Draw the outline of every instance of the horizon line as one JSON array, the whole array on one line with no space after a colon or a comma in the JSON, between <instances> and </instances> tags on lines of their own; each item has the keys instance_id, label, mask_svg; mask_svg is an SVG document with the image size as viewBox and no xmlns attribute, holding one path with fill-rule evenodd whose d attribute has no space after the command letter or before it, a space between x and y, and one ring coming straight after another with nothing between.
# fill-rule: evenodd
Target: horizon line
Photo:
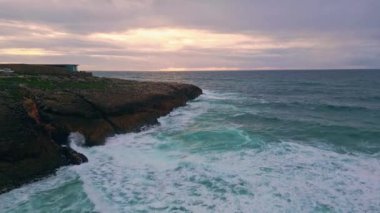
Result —
<instances>
[{"instance_id":1,"label":"horizon line","mask_svg":"<svg viewBox=\"0 0 380 213\"><path fill-rule=\"evenodd\" d=\"M319 68L315 69L249 69L233 70L235 69L227 70L173 70L169 71L161 70L81 70L79 71L90 72L166 72L164 73L171 72L252 72L283 71L350 71L371 70L380 70L380 68Z\"/></svg>"}]
</instances>

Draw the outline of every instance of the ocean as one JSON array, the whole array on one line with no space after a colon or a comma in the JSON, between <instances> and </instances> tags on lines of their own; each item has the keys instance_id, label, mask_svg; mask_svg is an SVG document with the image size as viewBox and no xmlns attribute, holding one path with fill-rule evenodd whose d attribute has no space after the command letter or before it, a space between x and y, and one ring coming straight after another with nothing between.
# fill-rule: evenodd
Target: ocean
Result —
<instances>
[{"instance_id":1,"label":"ocean","mask_svg":"<svg viewBox=\"0 0 380 213\"><path fill-rule=\"evenodd\" d=\"M294 71L166 72L95 72L97 76L150 81L175 81L195 84L204 90L204 94L186 105L159 119L160 125L149 127L138 133L119 135L107 139L106 146L87 148L79 146L82 139L79 134L72 134L70 138L73 148L89 157L89 164L60 168L56 175L0 195L0 212L380 212L380 70L327 70L322 71Z\"/></svg>"}]
</instances>

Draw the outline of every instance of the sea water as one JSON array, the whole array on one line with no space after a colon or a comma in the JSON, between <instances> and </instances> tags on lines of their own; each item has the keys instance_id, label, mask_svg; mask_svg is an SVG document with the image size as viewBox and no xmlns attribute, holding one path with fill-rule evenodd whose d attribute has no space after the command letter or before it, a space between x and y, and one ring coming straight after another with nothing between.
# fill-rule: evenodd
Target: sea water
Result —
<instances>
[{"instance_id":1,"label":"sea water","mask_svg":"<svg viewBox=\"0 0 380 213\"><path fill-rule=\"evenodd\" d=\"M176 81L196 84L204 90L204 94L186 105L159 119L160 125L148 128L141 132L114 136L108 139L105 146L86 148L78 145L82 140L79 134L72 134L70 138L73 148L89 157L89 163L59 169L55 175L4 194L0 195L0 212L380 212L380 70L340 71L193 72L171 72L163 73L141 72L98 72L97 76L153 81Z\"/></svg>"}]
</instances>

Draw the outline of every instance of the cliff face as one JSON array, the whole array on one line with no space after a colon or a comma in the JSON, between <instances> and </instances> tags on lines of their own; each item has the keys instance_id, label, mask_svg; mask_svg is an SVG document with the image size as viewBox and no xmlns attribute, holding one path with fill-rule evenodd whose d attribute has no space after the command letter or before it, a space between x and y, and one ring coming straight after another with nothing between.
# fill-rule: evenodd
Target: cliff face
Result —
<instances>
[{"instance_id":1,"label":"cliff face","mask_svg":"<svg viewBox=\"0 0 380 213\"><path fill-rule=\"evenodd\" d=\"M125 133L139 130L142 126L157 123L157 118L167 114L174 108L185 105L187 101L195 98L202 93L201 89L193 85L173 83L139 82L135 81L100 78L75 74L58 76L50 75L22 75L17 74L0 75L0 192L16 187L21 184L35 179L50 173L60 166L74 164L79 164L88 160L85 156L72 150L67 143L67 137L72 132L80 132L86 137L86 145L91 146L104 144L105 138L118 133Z\"/></svg>"}]
</instances>

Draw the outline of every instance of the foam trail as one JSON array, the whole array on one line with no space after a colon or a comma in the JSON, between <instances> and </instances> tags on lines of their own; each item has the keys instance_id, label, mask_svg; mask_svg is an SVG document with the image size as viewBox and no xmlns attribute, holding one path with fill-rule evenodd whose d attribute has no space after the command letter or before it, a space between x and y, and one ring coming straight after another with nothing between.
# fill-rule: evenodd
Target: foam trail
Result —
<instances>
[{"instance_id":1,"label":"foam trail","mask_svg":"<svg viewBox=\"0 0 380 213\"><path fill-rule=\"evenodd\" d=\"M105 146L86 148L81 146L83 139L77 134L71 135L71 147L89 157L89 163L59 170L58 175L0 196L0 208L10 212L37 211L41 209L41 200L49 200L42 210L53 211L58 202L69 206L67 210L82 208L91 212L279 212L377 212L380 208L380 155L376 150L378 146L369 136L378 136L370 122L360 120L360 117L353 117L356 122L366 126L358 132L349 126L354 122L342 120L351 115L344 111L337 115L327 111L321 112L309 107L318 104L301 104L320 100L314 94L320 95L319 90L309 94L294 94L294 90L305 91L294 87L294 81L284 89L284 81L264 82L258 88L249 80L242 79L235 92L222 93L207 89L204 95L184 106L159 119L160 124L138 133L118 135L108 139ZM299 117L313 119L317 118L321 125L307 121L287 119ZM287 101L302 97L292 109L287 106ZM235 83L224 82L228 91L233 90ZM331 126L331 120L335 115L340 126ZM356 140L353 147L346 143L353 138ZM254 96L251 91L259 92L263 88L262 95ZM365 151L354 149L360 145ZM346 137L345 132L349 132L351 137ZM246 93L242 89L241 85L245 85ZM376 119L366 119L376 123ZM339 151L343 146L347 151ZM75 196L75 201L68 199Z\"/></svg>"},{"instance_id":2,"label":"foam trail","mask_svg":"<svg viewBox=\"0 0 380 213\"><path fill-rule=\"evenodd\" d=\"M213 100L223 100L221 96L212 100L200 98L187 106L176 110L167 116L160 119L160 125L143 132L116 136L107 140L107 146L80 150L90 157L90 164L77 170L85 184L96 190L95 194L100 195L101 199L88 197L95 203L103 203L97 208L100 212L113 206L117 212L132 211L143 211L244 212L249 212L253 209L260 212L277 212L281 210L298 212L331 211L340 211L371 212L379 207L380 187L377 179L380 175L380 164L379 159L361 154L354 155L342 154L288 141L270 144L264 144L258 139L240 129L215 123L213 127L197 128L205 122L204 117L215 119L209 116L215 106L223 108L223 103L214 103ZM234 144L227 144L228 140L217 135L231 132L225 136L230 137ZM204 136L208 137L205 141L198 143ZM207 130L207 135L196 136ZM89 194L95 193L90 189Z\"/></svg>"}]
</instances>

